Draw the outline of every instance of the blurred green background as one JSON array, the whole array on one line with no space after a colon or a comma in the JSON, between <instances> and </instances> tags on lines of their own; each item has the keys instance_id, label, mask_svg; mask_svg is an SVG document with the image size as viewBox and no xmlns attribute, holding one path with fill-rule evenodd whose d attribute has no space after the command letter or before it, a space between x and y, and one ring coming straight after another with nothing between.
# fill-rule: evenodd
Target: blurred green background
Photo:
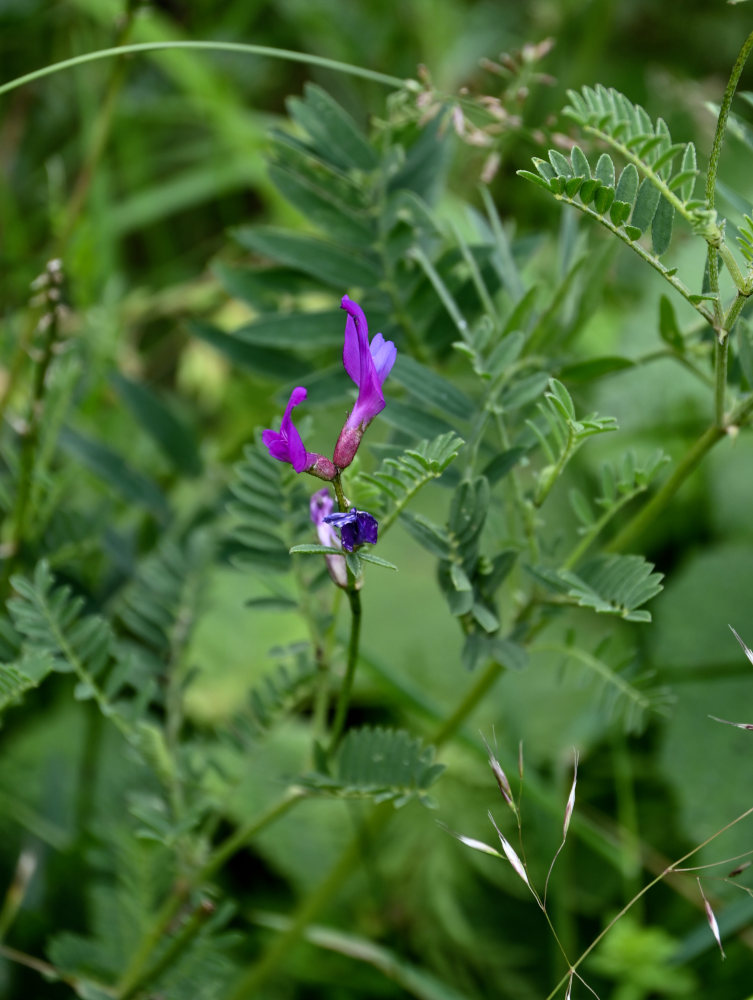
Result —
<instances>
[{"instance_id":1,"label":"blurred green background","mask_svg":"<svg viewBox=\"0 0 753 1000\"><path fill-rule=\"evenodd\" d=\"M376 83L290 62L225 54L170 52L95 63L0 96L0 305L5 332L0 357L7 366L22 329L29 284L50 256L62 256L90 370L91 392L80 397L76 425L127 446L132 466L164 473L151 440L124 420L118 397L98 377L115 367L175 396L217 470L229 468L245 442L279 410L275 383L232 368L186 331L185 319L203 315L222 325L238 325L249 313L218 281L218 267L247 259L227 237L228 228L262 221L304 230L310 225L283 201L266 176L267 131L284 120L286 99L313 79L364 123L384 115L388 91ZM601 926L606 882L614 904L641 884L636 850L615 824L635 829L663 862L713 832L748 805L749 737L706 718L753 719L753 684L728 622L753 644L753 444L745 434L721 444L648 539L648 555L667 576L665 591L651 604L655 623L640 632L643 653L677 699L669 715L630 740L617 731L590 689L561 671L558 657L541 652L525 672L504 677L460 738L442 754L448 770L436 790L439 817L451 827L490 842L486 810L502 808L477 733L496 734L509 765L522 739L530 774L531 855L547 856L557 845L572 745L584 750L580 791L584 821L613 839L623 862L619 872L578 839L558 872L555 889L578 896L579 921L563 911L564 935L587 942ZM752 23L749 6L704 0L669 6L637 0L407 1L398 8L375 2L336 3L332 0L124 3L119 0L0 0L0 72L4 81L71 55L121 43L182 38L250 42L316 54L411 79L423 63L442 92L486 91L496 83L478 62L551 37L556 44L540 66L552 81L534 88L523 106L524 127L510 135L492 191L502 217L520 238L558 232L562 219L551 201L514 175L542 150L536 138L568 124L552 117L565 102L565 89L598 82L618 88L682 138L695 138L703 163L715 122L704 103L719 102L731 64ZM509 870L464 850L423 813L394 823L379 859L402 890L379 888L379 869L348 889L343 906L360 912L358 929L429 965L472 996L535 997L547 988L536 972L541 951L551 961L553 946ZM443 717L454 707L467 681L459 662L461 639L435 584L430 557L398 528L379 552L401 571L369 574L356 710L365 721L397 720L421 727L430 705ZM721 966L700 908L661 888L610 950L593 973L634 989L609 994L619 998L705 995L741 1000L750 988L750 935ZM211 608L194 640L193 657L201 672L188 698L197 725L219 722L270 666L269 647L304 636L298 620L244 611L258 584L223 568L210 581ZM29 829L65 844L67 788L78 752L79 712L63 701L30 726L7 725L0 792L7 797L28 780ZM620 421L622 443L658 444L676 457L703 424L709 399L702 386L658 364L604 380L583 398ZM313 886L348 832L325 804L308 803L268 833L228 876L281 908L294 891ZM577 342L579 352L640 354L657 343L659 282L621 247L611 259L604 301ZM303 986L274 996L403 996L405 992L347 960L304 946L292 971ZM243 781L235 809L252 814L279 789L266 777L302 752L303 730L293 721L272 740ZM442 209L451 216L462 198L476 204L481 155L456 142ZM720 177L753 201L749 151L729 139ZM14 823L4 823L0 871L7 882L23 837ZM635 967L651 968L667 955L692 957L692 971L660 972L641 986ZM708 857L726 857L749 848L750 830L731 833ZM34 811L52 787L57 798L51 835ZM744 927L753 911L742 893L727 922ZM596 446L577 472L588 477L604 455ZM427 512L444 510L445 495L438 487L425 501ZM747 69L741 87L753 89L753 69ZM667 939L647 933L656 924Z\"/></svg>"}]
</instances>

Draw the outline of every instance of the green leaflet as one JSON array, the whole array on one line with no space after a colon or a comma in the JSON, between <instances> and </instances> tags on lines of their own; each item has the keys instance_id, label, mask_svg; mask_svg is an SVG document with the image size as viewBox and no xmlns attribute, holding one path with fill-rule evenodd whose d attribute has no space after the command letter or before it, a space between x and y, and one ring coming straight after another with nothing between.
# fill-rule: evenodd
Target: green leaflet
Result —
<instances>
[{"instance_id":1,"label":"green leaflet","mask_svg":"<svg viewBox=\"0 0 753 1000\"><path fill-rule=\"evenodd\" d=\"M425 440L395 457L387 457L373 474L361 473L355 483L355 489L360 497L362 490L365 497L364 506L370 506L387 513L380 517L380 530L382 534L391 525L406 505L424 485L440 476L457 456L464 441L453 432L448 432L430 440Z\"/></svg>"},{"instance_id":2,"label":"green leaflet","mask_svg":"<svg viewBox=\"0 0 753 1000\"><path fill-rule=\"evenodd\" d=\"M346 798L369 798L376 802L392 801L397 809L415 799L425 805L431 804L426 792L444 770L444 765L434 763L434 750L404 730L365 727L350 730L345 737L331 767L320 757L317 770L304 776L300 781L312 790Z\"/></svg>"}]
</instances>

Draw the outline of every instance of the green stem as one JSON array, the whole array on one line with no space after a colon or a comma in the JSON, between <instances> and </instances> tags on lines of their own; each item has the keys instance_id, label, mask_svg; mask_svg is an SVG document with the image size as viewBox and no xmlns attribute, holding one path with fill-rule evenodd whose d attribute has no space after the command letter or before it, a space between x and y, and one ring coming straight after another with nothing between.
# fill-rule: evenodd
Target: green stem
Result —
<instances>
[{"instance_id":1,"label":"green stem","mask_svg":"<svg viewBox=\"0 0 753 1000\"><path fill-rule=\"evenodd\" d=\"M342 514L348 512L350 503L343 490L340 474L338 473L332 481L338 503L339 510Z\"/></svg>"},{"instance_id":2,"label":"green stem","mask_svg":"<svg viewBox=\"0 0 753 1000\"><path fill-rule=\"evenodd\" d=\"M753 31L744 42L730 75L723 97L718 118L707 171L705 196L710 208L713 208L715 200L715 186L724 135L733 97L743 69L753 45Z\"/></svg>"},{"instance_id":3,"label":"green stem","mask_svg":"<svg viewBox=\"0 0 753 1000\"><path fill-rule=\"evenodd\" d=\"M723 319L723 324L724 330L727 334L731 333L735 323L749 296L746 292L738 290L737 294L729 309Z\"/></svg>"},{"instance_id":4,"label":"green stem","mask_svg":"<svg viewBox=\"0 0 753 1000\"><path fill-rule=\"evenodd\" d=\"M726 387L728 352L728 335L730 327L743 305L738 305L739 293L746 291L746 283L740 272L735 259L722 237L721 244L709 239L707 255L710 293L715 296L714 303L715 328L717 333L717 348L715 354L715 421L718 426L722 425L724 410L724 395ZM714 207L716 181L724 136L733 97L746 61L753 45L753 31L745 40L732 69L722 100L716 126L706 179L705 195L710 210ZM720 299L718 254L722 256L738 290L738 295L725 318Z\"/></svg>"},{"instance_id":5,"label":"green stem","mask_svg":"<svg viewBox=\"0 0 753 1000\"><path fill-rule=\"evenodd\" d=\"M714 396L715 404L714 413L715 425L719 428L723 428L724 423L725 401L729 346L729 338L725 330L723 339L717 339L715 343L715 360L714 364L715 374L715 391Z\"/></svg>"},{"instance_id":6,"label":"green stem","mask_svg":"<svg viewBox=\"0 0 753 1000\"><path fill-rule=\"evenodd\" d=\"M561 568L566 571L573 568L582 557L605 527L623 507L638 495L646 490L646 486L641 486L632 490L623 496L611 507L590 527L563 562Z\"/></svg>"},{"instance_id":7,"label":"green stem","mask_svg":"<svg viewBox=\"0 0 753 1000\"><path fill-rule=\"evenodd\" d=\"M358 658L362 612L361 611L360 592L354 587L348 591L351 613L351 626L346 671L339 694L328 750L329 755L333 754L339 744L345 724Z\"/></svg>"},{"instance_id":8,"label":"green stem","mask_svg":"<svg viewBox=\"0 0 753 1000\"><path fill-rule=\"evenodd\" d=\"M116 56L174 49L232 52L296 62L311 66L316 66L359 77L390 87L401 88L406 85L406 80L362 67L307 53L267 46L217 41L176 40L134 43L82 54L47 66L16 78L0 86L0 95L47 76L91 62Z\"/></svg>"},{"instance_id":9,"label":"green stem","mask_svg":"<svg viewBox=\"0 0 753 1000\"><path fill-rule=\"evenodd\" d=\"M610 551L619 552L631 545L664 510L680 487L714 445L725 436L725 427L714 424L699 437L680 461L672 474L654 496L628 523L612 540L607 547Z\"/></svg>"},{"instance_id":10,"label":"green stem","mask_svg":"<svg viewBox=\"0 0 753 1000\"><path fill-rule=\"evenodd\" d=\"M47 962L14 948L0 944L0 957L37 972L49 982L59 981L71 987L79 997L83 994L85 986L95 986L97 990L106 996L115 995L109 986L104 984L69 974Z\"/></svg>"}]
</instances>

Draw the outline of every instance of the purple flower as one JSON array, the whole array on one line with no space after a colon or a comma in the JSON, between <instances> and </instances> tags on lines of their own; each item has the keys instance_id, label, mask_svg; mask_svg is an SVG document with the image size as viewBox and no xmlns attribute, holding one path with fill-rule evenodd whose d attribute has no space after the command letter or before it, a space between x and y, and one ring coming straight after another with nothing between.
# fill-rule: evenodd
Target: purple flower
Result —
<instances>
[{"instance_id":1,"label":"purple flower","mask_svg":"<svg viewBox=\"0 0 753 1000\"><path fill-rule=\"evenodd\" d=\"M319 454L307 452L300 435L292 422L292 410L307 398L306 388L298 386L292 391L282 419L279 432L269 429L263 430L262 441L269 450L270 455L280 461L290 463L297 473L307 471L320 478L330 480L334 478L337 471L330 460Z\"/></svg>"},{"instance_id":2,"label":"purple flower","mask_svg":"<svg viewBox=\"0 0 753 1000\"><path fill-rule=\"evenodd\" d=\"M343 548L351 553L355 547L365 543L377 544L378 523L375 517L367 512L358 510L353 506L349 513L341 513L329 514L323 517L324 522L340 528Z\"/></svg>"},{"instance_id":3,"label":"purple flower","mask_svg":"<svg viewBox=\"0 0 753 1000\"><path fill-rule=\"evenodd\" d=\"M367 321L364 312L358 304L344 294L340 305L347 313L343 353L343 363L346 371L359 389L357 402L347 421L347 427L364 429L368 424L386 405L381 387L394 364L397 352L394 342L385 341L381 333L377 334L369 345Z\"/></svg>"},{"instance_id":4,"label":"purple flower","mask_svg":"<svg viewBox=\"0 0 753 1000\"><path fill-rule=\"evenodd\" d=\"M325 487L313 494L310 503L310 517L316 528L320 544L340 549L341 544L335 530L329 523L325 523L325 517L331 514L333 507L333 501L327 488ZM332 554L326 554L325 558L329 574L336 585L344 588L348 588L348 580L347 569L344 556Z\"/></svg>"},{"instance_id":5,"label":"purple flower","mask_svg":"<svg viewBox=\"0 0 753 1000\"><path fill-rule=\"evenodd\" d=\"M339 468L345 468L353 460L364 431L373 418L384 408L385 403L382 386L395 362L397 351L393 342L385 341L381 333L377 334L369 344L368 327L364 312L358 304L344 294L340 305L347 313L343 353L343 363L346 371L359 389L357 401L344 426L335 448L334 461Z\"/></svg>"}]
</instances>

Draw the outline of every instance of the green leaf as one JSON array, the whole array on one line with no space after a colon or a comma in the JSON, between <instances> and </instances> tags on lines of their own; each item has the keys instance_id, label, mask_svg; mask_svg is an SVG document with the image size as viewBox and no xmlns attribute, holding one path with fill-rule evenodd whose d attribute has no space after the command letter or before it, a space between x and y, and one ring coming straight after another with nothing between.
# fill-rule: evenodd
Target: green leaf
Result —
<instances>
[{"instance_id":1,"label":"green leaf","mask_svg":"<svg viewBox=\"0 0 753 1000\"><path fill-rule=\"evenodd\" d=\"M693 190L695 186L695 180L698 172L695 146L692 142L688 142L685 149L681 166L681 175L684 179L681 184L678 184L680 197L686 202L692 198Z\"/></svg>"},{"instance_id":2,"label":"green leaf","mask_svg":"<svg viewBox=\"0 0 753 1000\"><path fill-rule=\"evenodd\" d=\"M177 470L190 477L199 475L202 469L198 440L194 428L176 415L173 408L169 406L154 392L142 383L131 380L116 372L110 376L110 380L119 396L134 416L146 431L155 441L162 452L171 462Z\"/></svg>"},{"instance_id":3,"label":"green leaf","mask_svg":"<svg viewBox=\"0 0 753 1000\"><path fill-rule=\"evenodd\" d=\"M352 118L327 92L315 84L307 83L304 88L305 103L292 98L288 102L288 110L295 121L309 133L322 157L347 169L354 168L370 172L378 163L378 156Z\"/></svg>"},{"instance_id":4,"label":"green leaf","mask_svg":"<svg viewBox=\"0 0 753 1000\"><path fill-rule=\"evenodd\" d=\"M579 196L583 204L587 205L591 203L595 197L597 192L601 189L602 185L600 181L594 178L593 178L583 183L579 191Z\"/></svg>"},{"instance_id":5,"label":"green leaf","mask_svg":"<svg viewBox=\"0 0 753 1000\"><path fill-rule=\"evenodd\" d=\"M49 659L50 668L63 673L74 671L82 682L89 684L103 672L110 661L113 636L110 626L102 617L83 614L84 599L74 595L69 585L56 585L48 564L42 560L35 568L33 578L14 576L10 581L17 594L6 603L15 627L23 637L26 649L32 654Z\"/></svg>"},{"instance_id":6,"label":"green leaf","mask_svg":"<svg viewBox=\"0 0 753 1000\"><path fill-rule=\"evenodd\" d=\"M660 299L659 312L659 332L662 340L666 343L674 350L683 353L685 348L683 338L676 317L673 304L666 295L662 295Z\"/></svg>"},{"instance_id":7,"label":"green leaf","mask_svg":"<svg viewBox=\"0 0 753 1000\"><path fill-rule=\"evenodd\" d=\"M616 200L633 205L637 194L639 182L639 177L637 169L634 164L628 163L622 170L615 192L615 196Z\"/></svg>"},{"instance_id":8,"label":"green leaf","mask_svg":"<svg viewBox=\"0 0 753 1000\"><path fill-rule=\"evenodd\" d=\"M638 229L643 233L649 226L654 218L661 195L658 190L647 177L641 182L631 218L631 226Z\"/></svg>"},{"instance_id":9,"label":"green leaf","mask_svg":"<svg viewBox=\"0 0 753 1000\"><path fill-rule=\"evenodd\" d=\"M468 591L472 590L472 585L466 573L459 564L453 562L450 566L450 576L453 586L456 591Z\"/></svg>"},{"instance_id":10,"label":"green leaf","mask_svg":"<svg viewBox=\"0 0 753 1000\"><path fill-rule=\"evenodd\" d=\"M587 157L577 145L574 145L571 151L571 161L573 173L576 176L590 179L591 173Z\"/></svg>"},{"instance_id":11,"label":"green leaf","mask_svg":"<svg viewBox=\"0 0 753 1000\"><path fill-rule=\"evenodd\" d=\"M310 365L282 351L271 348L255 346L204 321L192 320L187 324L190 333L209 344L234 364L243 369L284 380L297 382L310 372Z\"/></svg>"},{"instance_id":12,"label":"green leaf","mask_svg":"<svg viewBox=\"0 0 753 1000\"><path fill-rule=\"evenodd\" d=\"M412 358L408 354L400 352L390 376L406 388L416 399L441 411L466 421L474 416L475 408L471 399L452 382Z\"/></svg>"},{"instance_id":13,"label":"green leaf","mask_svg":"<svg viewBox=\"0 0 753 1000\"><path fill-rule=\"evenodd\" d=\"M145 508L160 520L168 520L169 510L166 498L155 481L132 468L123 457L104 444L81 434L68 427L63 427L59 437L59 444L65 452L78 461L115 493L128 503L134 503Z\"/></svg>"},{"instance_id":14,"label":"green leaf","mask_svg":"<svg viewBox=\"0 0 753 1000\"><path fill-rule=\"evenodd\" d=\"M500 404L504 410L509 412L523 407L540 398L549 383L550 376L545 372L540 372L517 379L500 396Z\"/></svg>"},{"instance_id":15,"label":"green leaf","mask_svg":"<svg viewBox=\"0 0 753 1000\"><path fill-rule=\"evenodd\" d=\"M488 480L490 485L494 485L507 475L518 462L523 458L526 453L526 449L522 447L513 447L502 452L489 461L482 471L482 473Z\"/></svg>"},{"instance_id":16,"label":"green leaf","mask_svg":"<svg viewBox=\"0 0 753 1000\"><path fill-rule=\"evenodd\" d=\"M489 508L489 483L482 475L471 480L465 479L458 486L453 495L448 522L448 528L454 542L460 550L469 549L476 541L483 527Z\"/></svg>"},{"instance_id":17,"label":"green leaf","mask_svg":"<svg viewBox=\"0 0 753 1000\"><path fill-rule=\"evenodd\" d=\"M537 157L533 157L533 162L542 179L546 182L548 187L550 182L556 175L555 171L551 164Z\"/></svg>"},{"instance_id":18,"label":"green leaf","mask_svg":"<svg viewBox=\"0 0 753 1000\"><path fill-rule=\"evenodd\" d=\"M594 206L597 212L603 215L610 207L614 199L615 193L613 188L609 187L600 187L596 193L594 199Z\"/></svg>"},{"instance_id":19,"label":"green leaf","mask_svg":"<svg viewBox=\"0 0 753 1000\"><path fill-rule=\"evenodd\" d=\"M326 348L334 348L342 346L345 316L341 310L327 310L319 312L306 312L267 316L234 330L232 336L244 343L278 349L312 350Z\"/></svg>"},{"instance_id":20,"label":"green leaf","mask_svg":"<svg viewBox=\"0 0 753 1000\"><path fill-rule=\"evenodd\" d=\"M570 162L563 154L551 148L548 152L548 157L557 175L569 178L572 177L573 173Z\"/></svg>"},{"instance_id":21,"label":"green leaf","mask_svg":"<svg viewBox=\"0 0 753 1000\"><path fill-rule=\"evenodd\" d=\"M612 204L610 210L610 218L614 225L620 226L629 218L632 207L630 203L615 200Z\"/></svg>"},{"instance_id":22,"label":"green leaf","mask_svg":"<svg viewBox=\"0 0 753 1000\"><path fill-rule=\"evenodd\" d=\"M369 550L361 549L358 554L361 561L376 565L385 568L395 571L399 568L394 564L376 555Z\"/></svg>"},{"instance_id":23,"label":"green leaf","mask_svg":"<svg viewBox=\"0 0 753 1000\"><path fill-rule=\"evenodd\" d=\"M360 491L365 490L367 499L373 500L381 510L390 511L380 521L381 531L386 530L420 489L429 482L439 477L457 455L463 443L462 439L450 431L430 441L425 440L395 457L387 457L373 474L360 473L355 487Z\"/></svg>"},{"instance_id":24,"label":"green leaf","mask_svg":"<svg viewBox=\"0 0 753 1000\"><path fill-rule=\"evenodd\" d=\"M602 153L598 160L594 174L595 178L601 182L606 188L614 188L615 182L615 166L610 156L606 153Z\"/></svg>"},{"instance_id":25,"label":"green leaf","mask_svg":"<svg viewBox=\"0 0 753 1000\"><path fill-rule=\"evenodd\" d=\"M621 371L634 367L635 363L630 359L619 356L604 356L564 366L558 373L569 382L585 382L600 378L605 375Z\"/></svg>"},{"instance_id":26,"label":"green leaf","mask_svg":"<svg viewBox=\"0 0 753 1000\"><path fill-rule=\"evenodd\" d=\"M424 745L404 730L364 727L349 730L340 747L330 773L320 771L306 774L300 782L312 790L345 798L367 798L377 802L392 801L397 808L414 799L430 806L427 791L444 769L443 765L435 764L433 747Z\"/></svg>"},{"instance_id":27,"label":"green leaf","mask_svg":"<svg viewBox=\"0 0 753 1000\"><path fill-rule=\"evenodd\" d=\"M380 281L380 273L372 260L364 254L353 250L346 250L336 244L310 236L283 229L260 227L243 227L233 230L233 234L242 246L282 264L295 268L317 279L339 291L344 287L372 288Z\"/></svg>"},{"instance_id":28,"label":"green leaf","mask_svg":"<svg viewBox=\"0 0 753 1000\"><path fill-rule=\"evenodd\" d=\"M533 183L548 191L551 191L549 181L544 180L541 176L530 171L521 169L516 171L516 174L521 177L528 180Z\"/></svg>"},{"instance_id":29,"label":"green leaf","mask_svg":"<svg viewBox=\"0 0 753 1000\"><path fill-rule=\"evenodd\" d=\"M36 688L54 667L54 662L46 651L34 651L26 654L18 663L0 664L0 713L10 706L17 704L22 700L24 694L30 690Z\"/></svg>"},{"instance_id":30,"label":"green leaf","mask_svg":"<svg viewBox=\"0 0 753 1000\"><path fill-rule=\"evenodd\" d=\"M746 320L742 319L737 323L738 355L741 369L749 387L753 388L753 335L749 324Z\"/></svg>"},{"instance_id":31,"label":"green leaf","mask_svg":"<svg viewBox=\"0 0 753 1000\"><path fill-rule=\"evenodd\" d=\"M326 232L332 237L357 247L372 244L375 234L370 220L341 202L328 190L315 183L308 177L273 164L268 170L270 179L277 189L307 220Z\"/></svg>"},{"instance_id":32,"label":"green leaf","mask_svg":"<svg viewBox=\"0 0 753 1000\"><path fill-rule=\"evenodd\" d=\"M569 498L571 506L578 520L586 527L592 526L595 522L595 518L591 508L583 494L578 490L573 488L569 492Z\"/></svg>"},{"instance_id":33,"label":"green leaf","mask_svg":"<svg viewBox=\"0 0 753 1000\"><path fill-rule=\"evenodd\" d=\"M404 511L401 516L400 522L417 542L434 555L441 559L447 559L450 551L450 541L445 530L420 514L414 515Z\"/></svg>"},{"instance_id":34,"label":"green leaf","mask_svg":"<svg viewBox=\"0 0 753 1000\"><path fill-rule=\"evenodd\" d=\"M427 438L432 438L454 432L453 426L447 421L420 408L398 400L391 399L380 415L380 420L389 424L404 433L412 434L416 439Z\"/></svg>"},{"instance_id":35,"label":"green leaf","mask_svg":"<svg viewBox=\"0 0 753 1000\"><path fill-rule=\"evenodd\" d=\"M575 420L575 408L571 396L563 384L555 378L549 379L549 390L547 396L554 404L561 413L565 420L571 421Z\"/></svg>"},{"instance_id":36,"label":"green leaf","mask_svg":"<svg viewBox=\"0 0 753 1000\"><path fill-rule=\"evenodd\" d=\"M675 211L674 206L662 195L657 208L652 223L652 247L654 254L658 257L665 253L671 242L673 223Z\"/></svg>"},{"instance_id":37,"label":"green leaf","mask_svg":"<svg viewBox=\"0 0 753 1000\"><path fill-rule=\"evenodd\" d=\"M293 546L289 549L290 554L330 554L343 555L342 550L333 546L326 546L314 543L304 543Z\"/></svg>"},{"instance_id":38,"label":"green leaf","mask_svg":"<svg viewBox=\"0 0 753 1000\"><path fill-rule=\"evenodd\" d=\"M653 572L654 566L639 555L610 555L599 557L586 565L577 575L569 571L561 571L558 576L568 588L567 592L580 606L593 608L596 612L616 615L629 621L646 622L652 620L649 611L637 609L661 591L662 574Z\"/></svg>"}]
</instances>

